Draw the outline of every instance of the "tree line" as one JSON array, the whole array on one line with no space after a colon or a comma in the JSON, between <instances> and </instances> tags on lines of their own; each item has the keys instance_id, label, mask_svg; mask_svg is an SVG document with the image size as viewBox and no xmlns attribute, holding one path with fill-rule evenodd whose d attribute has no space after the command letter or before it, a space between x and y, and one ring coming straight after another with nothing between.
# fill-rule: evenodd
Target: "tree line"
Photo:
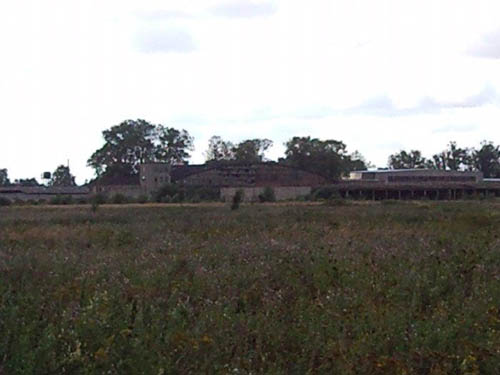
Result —
<instances>
[{"instance_id":1,"label":"tree line","mask_svg":"<svg viewBox=\"0 0 500 375\"><path fill-rule=\"evenodd\" d=\"M103 146L94 152L87 161L87 165L94 170L96 178L109 177L129 177L139 174L139 164L155 162L166 163L170 166L187 164L191 153L194 149L192 136L185 130L179 130L159 124L154 124L141 119L124 121L102 132L104 142ZM279 158L278 163L319 174L329 179L338 179L352 171L363 170L374 167L358 152L349 153L344 142L337 140L323 140L309 136L301 137L295 136L286 142L284 157ZM388 157L388 169L405 169L424 168L461 171L481 171L486 178L500 178L500 146L484 140L478 148L461 148L454 142L450 142L445 150L426 159L419 150L402 150ZM246 164L266 162L265 152L273 145L273 141L266 138L249 139L235 144L218 136L212 136L209 141L207 149L204 153L207 164ZM52 186L75 186L75 179L67 166L59 165L52 174L48 184ZM35 178L17 180L13 183L28 186L40 185ZM0 185L10 185L7 169L0 169Z\"/></svg>"},{"instance_id":2,"label":"tree line","mask_svg":"<svg viewBox=\"0 0 500 375\"><path fill-rule=\"evenodd\" d=\"M425 158L420 151L416 150L407 151L403 150L389 156L388 165L390 169L417 169L421 168L456 171L481 171L485 178L500 178L500 146L492 144L494 142L484 141L480 145L480 149L470 148L462 148L457 146L456 142L450 142L445 150L432 156L431 158Z\"/></svg>"}]
</instances>

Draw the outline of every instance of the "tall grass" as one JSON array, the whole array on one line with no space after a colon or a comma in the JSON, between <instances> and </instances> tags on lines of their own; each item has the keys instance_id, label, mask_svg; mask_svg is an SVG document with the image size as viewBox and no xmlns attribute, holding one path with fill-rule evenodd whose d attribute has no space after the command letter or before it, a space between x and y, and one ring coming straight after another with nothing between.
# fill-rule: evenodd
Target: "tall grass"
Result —
<instances>
[{"instance_id":1,"label":"tall grass","mask_svg":"<svg viewBox=\"0 0 500 375\"><path fill-rule=\"evenodd\" d=\"M233 212L227 207L101 207L94 214L86 207L59 209L51 207L6 207L0 209L0 374L48 373L137 373L160 374L178 373L373 374L500 374L500 213L494 203L464 202L460 203L327 206L245 206Z\"/></svg>"}]
</instances>

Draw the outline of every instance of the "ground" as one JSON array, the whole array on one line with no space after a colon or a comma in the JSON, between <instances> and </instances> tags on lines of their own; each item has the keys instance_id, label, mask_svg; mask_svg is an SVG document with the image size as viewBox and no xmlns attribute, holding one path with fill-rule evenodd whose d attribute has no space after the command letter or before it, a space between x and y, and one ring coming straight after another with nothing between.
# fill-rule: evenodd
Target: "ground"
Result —
<instances>
[{"instance_id":1,"label":"ground","mask_svg":"<svg viewBox=\"0 0 500 375\"><path fill-rule=\"evenodd\" d=\"M404 202L348 203L334 201L329 204L304 204L244 205L233 211L226 205L147 205L101 206L94 210L89 206L50 207L0 207L0 374L43 373L251 374L496 374L500 372L500 204L495 202Z\"/></svg>"}]
</instances>

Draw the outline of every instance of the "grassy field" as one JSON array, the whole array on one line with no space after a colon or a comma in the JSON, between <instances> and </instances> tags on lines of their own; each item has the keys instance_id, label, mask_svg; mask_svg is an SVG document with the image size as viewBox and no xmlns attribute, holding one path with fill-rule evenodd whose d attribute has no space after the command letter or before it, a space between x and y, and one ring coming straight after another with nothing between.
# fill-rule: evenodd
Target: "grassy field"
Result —
<instances>
[{"instance_id":1,"label":"grassy field","mask_svg":"<svg viewBox=\"0 0 500 375\"><path fill-rule=\"evenodd\" d=\"M500 374L500 205L486 202L399 203L338 205L249 205L232 212L227 206L100 206L95 213L88 206L60 207L0 207L0 374L103 374L191 374Z\"/></svg>"}]
</instances>

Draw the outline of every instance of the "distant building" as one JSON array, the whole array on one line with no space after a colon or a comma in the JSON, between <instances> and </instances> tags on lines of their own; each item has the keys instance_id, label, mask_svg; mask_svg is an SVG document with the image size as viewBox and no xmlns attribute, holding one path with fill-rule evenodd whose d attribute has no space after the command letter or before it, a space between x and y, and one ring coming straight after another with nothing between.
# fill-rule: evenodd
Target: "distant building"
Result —
<instances>
[{"instance_id":1,"label":"distant building","mask_svg":"<svg viewBox=\"0 0 500 375\"><path fill-rule=\"evenodd\" d=\"M184 186L200 186L220 189L221 198L226 199L233 196L236 190L243 189L245 193L245 200L256 200L265 187L273 187L277 200L290 199L309 194L313 188L328 183L324 177L310 172L274 163L262 163L238 165L226 163L215 164L193 165L173 166L169 168L167 164L154 163L140 165L140 182L143 189L150 194L157 190L166 183L174 183Z\"/></svg>"},{"instance_id":2,"label":"distant building","mask_svg":"<svg viewBox=\"0 0 500 375\"><path fill-rule=\"evenodd\" d=\"M388 184L395 183L469 183L480 183L483 179L483 175L481 172L461 171L453 171L429 169L403 169L399 170L378 170L356 171L350 173L349 180L353 180L367 182L371 181Z\"/></svg>"}]
</instances>

